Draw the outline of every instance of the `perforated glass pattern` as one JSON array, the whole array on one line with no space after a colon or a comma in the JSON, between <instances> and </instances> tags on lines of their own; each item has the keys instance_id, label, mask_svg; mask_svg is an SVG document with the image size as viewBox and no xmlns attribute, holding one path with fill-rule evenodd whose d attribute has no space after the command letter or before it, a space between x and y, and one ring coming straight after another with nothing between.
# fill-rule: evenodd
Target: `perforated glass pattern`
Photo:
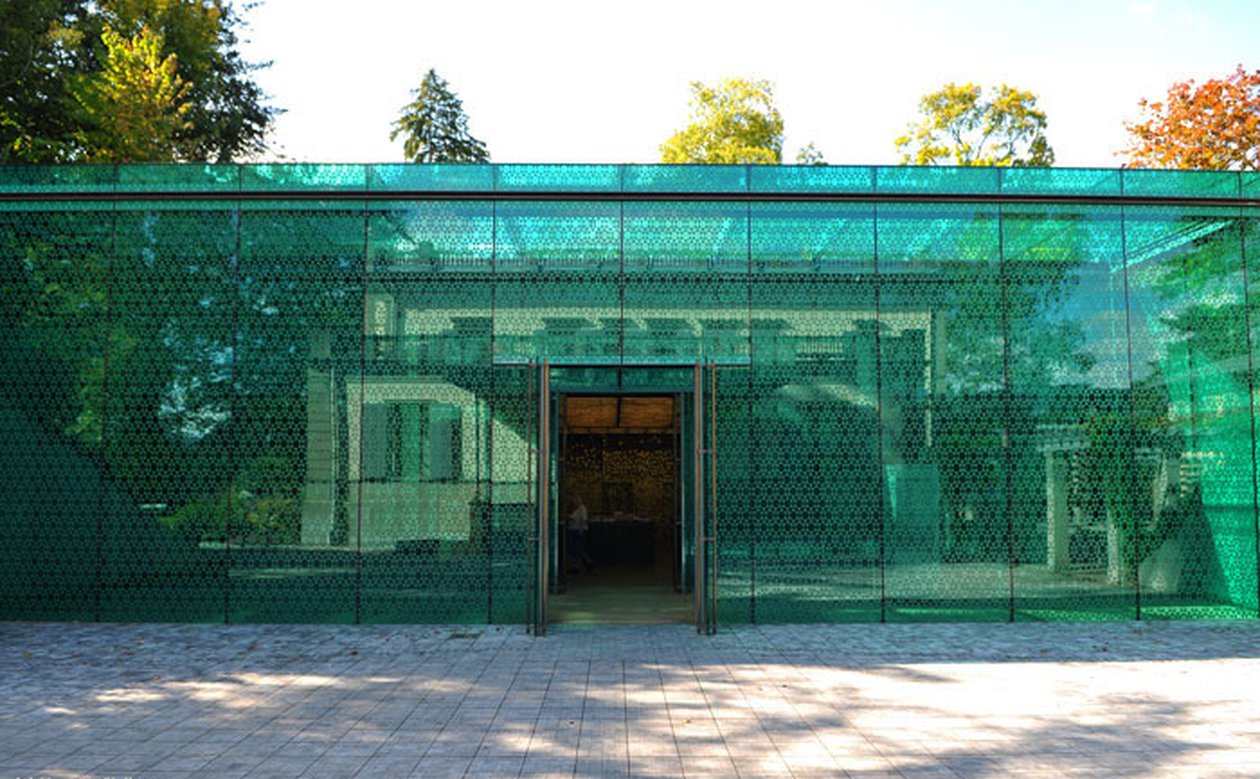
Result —
<instances>
[{"instance_id":1,"label":"perforated glass pattern","mask_svg":"<svg viewBox=\"0 0 1260 779\"><path fill-rule=\"evenodd\" d=\"M560 165L307 165L8 168L0 172L0 500L0 618L238 622L527 622L536 567L534 458L541 436L532 361L553 363L556 392L666 392L688 407L692 362L716 363L713 429L718 623L1256 618L1258 606L1257 436L1260 216L1255 175L1158 171Z\"/></svg>"}]
</instances>

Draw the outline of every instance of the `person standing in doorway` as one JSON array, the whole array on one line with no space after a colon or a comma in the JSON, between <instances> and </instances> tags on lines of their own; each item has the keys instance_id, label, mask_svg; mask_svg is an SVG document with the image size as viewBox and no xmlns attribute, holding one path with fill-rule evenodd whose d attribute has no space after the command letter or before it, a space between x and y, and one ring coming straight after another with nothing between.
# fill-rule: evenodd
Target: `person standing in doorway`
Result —
<instances>
[{"instance_id":1,"label":"person standing in doorway","mask_svg":"<svg viewBox=\"0 0 1260 779\"><path fill-rule=\"evenodd\" d=\"M567 529L567 548L569 564L569 568L580 568L582 573L590 572L594 567L594 563L586 549L586 539L589 526L589 519L588 512L580 495L574 495L571 500L571 511L568 516Z\"/></svg>"}]
</instances>

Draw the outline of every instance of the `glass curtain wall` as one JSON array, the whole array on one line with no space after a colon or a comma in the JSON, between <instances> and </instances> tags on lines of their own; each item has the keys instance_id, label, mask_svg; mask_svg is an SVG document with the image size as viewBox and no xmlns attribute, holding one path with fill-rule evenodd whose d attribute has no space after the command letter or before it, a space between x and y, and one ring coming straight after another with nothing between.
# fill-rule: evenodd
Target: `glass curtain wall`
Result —
<instances>
[{"instance_id":1,"label":"glass curtain wall","mask_svg":"<svg viewBox=\"0 0 1260 779\"><path fill-rule=\"evenodd\" d=\"M1258 605L1256 408L1260 176L1133 171L637 166L260 166L16 168L0 172L0 466L3 470L0 618L90 620L525 623L534 563L531 458L539 437L529 361L551 360L561 391L689 391L688 362L715 362L718 623L1256 618Z\"/></svg>"}]
</instances>

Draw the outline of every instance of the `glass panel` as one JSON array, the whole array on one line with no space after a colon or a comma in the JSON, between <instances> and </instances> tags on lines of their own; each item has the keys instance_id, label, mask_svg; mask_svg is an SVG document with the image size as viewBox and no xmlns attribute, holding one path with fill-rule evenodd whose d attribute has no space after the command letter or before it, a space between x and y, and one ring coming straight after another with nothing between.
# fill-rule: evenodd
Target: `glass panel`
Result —
<instances>
[{"instance_id":1,"label":"glass panel","mask_svg":"<svg viewBox=\"0 0 1260 779\"><path fill-rule=\"evenodd\" d=\"M524 273L557 271L616 272L620 270L620 203L553 203L507 202L498 205L496 227L496 269L500 272Z\"/></svg>"},{"instance_id":2,"label":"glass panel","mask_svg":"<svg viewBox=\"0 0 1260 779\"><path fill-rule=\"evenodd\" d=\"M881 193L937 193L996 194L999 189L999 183L1002 169L994 167L924 167L899 166L895 167L879 167L875 169L875 190Z\"/></svg>"},{"instance_id":3,"label":"glass panel","mask_svg":"<svg viewBox=\"0 0 1260 779\"><path fill-rule=\"evenodd\" d=\"M747 314L748 298L744 285L709 279L695 280L679 283L663 280L632 279L626 283L624 289L624 356L629 361L654 361L693 362L698 359L747 357L749 348Z\"/></svg>"},{"instance_id":4,"label":"glass panel","mask_svg":"<svg viewBox=\"0 0 1260 779\"><path fill-rule=\"evenodd\" d=\"M243 502L234 485L237 462L232 445L240 421L234 396L236 343L234 323L237 312L234 259L237 243L237 213L208 206L201 209L170 210L126 209L117 216L116 257L110 285L110 334L106 448L110 475L126 498L117 504L121 514L111 516L101 552L110 572L99 591L102 620L223 621L226 566Z\"/></svg>"},{"instance_id":5,"label":"glass panel","mask_svg":"<svg viewBox=\"0 0 1260 779\"><path fill-rule=\"evenodd\" d=\"M963 274L962 279L977 272L996 274L998 258L997 210L991 206L939 204L879 204L876 211L879 272L883 278L912 275L941 274L952 269ZM953 277L941 275L941 283Z\"/></svg>"},{"instance_id":6,"label":"glass panel","mask_svg":"<svg viewBox=\"0 0 1260 779\"><path fill-rule=\"evenodd\" d=\"M1193 198L1198 197L1238 197L1240 192L1240 173L1225 171L1188 171L1126 169L1121 172L1123 180L1123 193L1128 196Z\"/></svg>"},{"instance_id":7,"label":"glass panel","mask_svg":"<svg viewBox=\"0 0 1260 779\"><path fill-rule=\"evenodd\" d=\"M696 471L699 475L698 483L692 485L692 499L698 509L695 520L698 524L694 584L696 597L694 607L697 618L696 627L699 632L710 635L716 631L716 587L717 581L716 562L716 475L713 469L715 461L716 407L715 399L716 381L715 369L710 365L699 364L693 370L693 399L700 424L696 426L700 446L695 449Z\"/></svg>"},{"instance_id":8,"label":"glass panel","mask_svg":"<svg viewBox=\"0 0 1260 779\"><path fill-rule=\"evenodd\" d=\"M744 204L706 203L649 203L629 202L624 205L624 267L627 274L691 272L715 272L742 273L748 270L748 206Z\"/></svg>"},{"instance_id":9,"label":"glass panel","mask_svg":"<svg viewBox=\"0 0 1260 779\"><path fill-rule=\"evenodd\" d=\"M540 535L540 545L545 555L543 562L547 572L545 586L539 588L542 594L541 611L544 617L544 626L551 621L548 595L561 591L565 577L563 566L566 507L559 483L559 459L561 448L560 439L559 398L551 382L551 369L545 361L537 371L539 375L537 398L541 400L538 416L539 440L536 448L542 453L536 464L536 472L542 472L537 489L539 510L545 507L545 515L540 518L539 527L546 527L545 535Z\"/></svg>"},{"instance_id":10,"label":"glass panel","mask_svg":"<svg viewBox=\"0 0 1260 779\"><path fill-rule=\"evenodd\" d=\"M496 166L497 181L496 189L500 191L539 191L554 192L577 191L594 191L615 192L621 189L621 167L616 165L512 164Z\"/></svg>"},{"instance_id":11,"label":"glass panel","mask_svg":"<svg viewBox=\"0 0 1260 779\"><path fill-rule=\"evenodd\" d=\"M1260 197L1260 172L1243 172L1239 174L1241 178L1241 196L1247 198L1254 200Z\"/></svg>"},{"instance_id":12,"label":"glass panel","mask_svg":"<svg viewBox=\"0 0 1260 779\"><path fill-rule=\"evenodd\" d=\"M494 187L495 169L493 165L454 163L418 165L408 163L378 164L369 166L368 185L371 190L434 191L491 191Z\"/></svg>"},{"instance_id":13,"label":"glass panel","mask_svg":"<svg viewBox=\"0 0 1260 779\"><path fill-rule=\"evenodd\" d=\"M118 168L118 191L154 191L211 192L236 191L240 185L240 166L228 164L175 164L124 165Z\"/></svg>"},{"instance_id":14,"label":"glass panel","mask_svg":"<svg viewBox=\"0 0 1260 779\"><path fill-rule=\"evenodd\" d=\"M1242 248L1245 269L1244 278L1246 285L1246 308L1248 327L1249 363L1251 375L1248 387L1251 397L1251 410L1252 464L1253 489L1260 484L1260 440L1256 440L1257 416L1260 411L1257 407L1256 388L1260 386L1260 368L1255 351L1260 341L1260 256L1260 209L1243 209L1242 214L1244 226ZM1255 573L1236 569L1230 573L1238 578L1238 583L1234 585L1241 594L1238 603L1260 612L1260 559L1258 559ZM1260 558L1260 493L1254 499L1258 510L1253 520L1253 539L1257 557ZM1256 595L1247 595L1253 589Z\"/></svg>"},{"instance_id":15,"label":"glass panel","mask_svg":"<svg viewBox=\"0 0 1260 779\"><path fill-rule=\"evenodd\" d=\"M877 327L874 287L845 281L813 280L784 283L756 283L752 289L752 356L747 460L752 476L742 517L723 508L720 550L744 538L753 593L750 608L758 622L877 621L881 618L878 376L876 361ZM727 437L721 437L719 473L724 469ZM737 425L740 413L733 410L730 424ZM739 452L738 437L731 447Z\"/></svg>"},{"instance_id":16,"label":"glass panel","mask_svg":"<svg viewBox=\"0 0 1260 779\"><path fill-rule=\"evenodd\" d=\"M694 391L695 387L695 365L682 372L686 377L685 388L678 396L679 447L678 468L680 513L677 527L679 535L677 564L675 570L675 582L678 592L695 595L696 529L695 494L697 460L696 453L697 445L696 436ZM691 605L694 614L695 606L694 599Z\"/></svg>"},{"instance_id":17,"label":"glass panel","mask_svg":"<svg viewBox=\"0 0 1260 779\"><path fill-rule=\"evenodd\" d=\"M874 169L866 166L802 166L780 165L749 165L749 190L757 192L832 192L853 193L872 192L874 188Z\"/></svg>"},{"instance_id":18,"label":"glass panel","mask_svg":"<svg viewBox=\"0 0 1260 779\"><path fill-rule=\"evenodd\" d=\"M872 273L874 269L874 208L868 204L794 203L755 203L751 211L751 239L752 269L754 273L818 273L831 274Z\"/></svg>"},{"instance_id":19,"label":"glass panel","mask_svg":"<svg viewBox=\"0 0 1260 779\"><path fill-rule=\"evenodd\" d=\"M530 477L533 472L529 457L537 436L536 408L528 384L533 378L525 366L493 368L490 379L488 412L490 440L487 455L490 479L487 494L492 529L489 553L490 579L490 620L494 623L521 623L527 621L528 601L537 551L531 541L534 518Z\"/></svg>"},{"instance_id":20,"label":"glass panel","mask_svg":"<svg viewBox=\"0 0 1260 779\"><path fill-rule=\"evenodd\" d=\"M10 165L0 166L0 192L42 192L73 191L96 192L116 189L118 166L100 164L96 165Z\"/></svg>"},{"instance_id":21,"label":"glass panel","mask_svg":"<svg viewBox=\"0 0 1260 779\"><path fill-rule=\"evenodd\" d=\"M1129 278L1134 390L1134 466L1129 473L1131 529L1119 535L1119 576L1140 586L1142 618L1230 617L1255 608L1249 574L1256 569L1254 485L1252 478L1252 427L1248 367L1247 316L1237 211L1131 208L1126 211L1125 232Z\"/></svg>"},{"instance_id":22,"label":"glass panel","mask_svg":"<svg viewBox=\"0 0 1260 779\"><path fill-rule=\"evenodd\" d=\"M316 278L339 277L349 273L362 271L365 239L364 210L361 204L331 201L317 203L285 201L266 201L242 204L240 260L248 272Z\"/></svg>"},{"instance_id":23,"label":"glass panel","mask_svg":"<svg viewBox=\"0 0 1260 779\"><path fill-rule=\"evenodd\" d=\"M1120 209L1054 206L1006 206L1002 220L1009 341L1008 365L1012 552L1014 557L1015 619L1022 620L1133 618L1136 614L1133 584L1125 584L1115 568L1121 507L1128 495L1125 477L1133 463L1129 433L1128 348Z\"/></svg>"},{"instance_id":24,"label":"glass panel","mask_svg":"<svg viewBox=\"0 0 1260 779\"><path fill-rule=\"evenodd\" d=\"M880 332L880 400L883 435L885 597L887 621L1008 620L1010 573L1005 500L1003 334L996 211L987 207L907 207L879 208Z\"/></svg>"},{"instance_id":25,"label":"glass panel","mask_svg":"<svg viewBox=\"0 0 1260 779\"><path fill-rule=\"evenodd\" d=\"M571 280L543 278L495 282L494 346L496 359L523 359L549 357L617 361L621 351L621 317L619 291L616 284Z\"/></svg>"},{"instance_id":26,"label":"glass panel","mask_svg":"<svg viewBox=\"0 0 1260 779\"><path fill-rule=\"evenodd\" d=\"M1121 190L1120 171L1113 169L1056 168L1006 168L1001 170L1001 190L1003 194L1034 195L1089 195L1093 196L1118 195Z\"/></svg>"},{"instance_id":27,"label":"glass panel","mask_svg":"<svg viewBox=\"0 0 1260 779\"><path fill-rule=\"evenodd\" d=\"M126 495L102 464L106 363L114 219L108 207L99 209L0 212L0 371L0 465L7 477L0 484L0 529L6 541L0 545L0 619L90 620L95 618L102 572L97 566L102 546L102 531L118 524L152 523Z\"/></svg>"},{"instance_id":28,"label":"glass panel","mask_svg":"<svg viewBox=\"0 0 1260 779\"><path fill-rule=\"evenodd\" d=\"M623 167L623 189L628 192L734 192L747 190L746 165L628 165Z\"/></svg>"},{"instance_id":29,"label":"glass panel","mask_svg":"<svg viewBox=\"0 0 1260 779\"><path fill-rule=\"evenodd\" d=\"M348 387L350 451L361 447L358 461L349 463L355 487L350 499L350 537L357 538L362 560L361 620L365 622L484 622L488 621L493 541L490 480L491 416L489 284L437 281L371 282L365 295L367 359L363 385Z\"/></svg>"},{"instance_id":30,"label":"glass panel","mask_svg":"<svg viewBox=\"0 0 1260 779\"><path fill-rule=\"evenodd\" d=\"M368 270L377 273L454 273L459 272L490 273L493 267L494 243L493 204L481 201L424 201L420 202L390 202L371 205L368 229Z\"/></svg>"},{"instance_id":31,"label":"glass panel","mask_svg":"<svg viewBox=\"0 0 1260 779\"><path fill-rule=\"evenodd\" d=\"M315 163L277 163L273 164L255 164L240 166L240 186L243 191L273 191L296 190L323 191L360 190L367 188L367 167L362 165Z\"/></svg>"},{"instance_id":32,"label":"glass panel","mask_svg":"<svg viewBox=\"0 0 1260 779\"><path fill-rule=\"evenodd\" d=\"M353 485L349 466L356 456L348 434L350 391L363 384L363 288L360 279L364 218L361 208L342 210L317 206L312 211L251 209L242 215L241 243L245 253L239 271L235 415L233 452L229 619L234 622L357 622L355 585L359 582L358 542L353 531ZM301 244L276 239L289 231L305 237Z\"/></svg>"},{"instance_id":33,"label":"glass panel","mask_svg":"<svg viewBox=\"0 0 1260 779\"><path fill-rule=\"evenodd\" d=\"M745 368L718 367L717 371L716 462L717 487L715 499L717 515L716 554L718 606L716 616L718 624L746 623L755 619L754 604L756 535L751 506L760 484L760 477L753 467L753 431L751 370Z\"/></svg>"}]
</instances>

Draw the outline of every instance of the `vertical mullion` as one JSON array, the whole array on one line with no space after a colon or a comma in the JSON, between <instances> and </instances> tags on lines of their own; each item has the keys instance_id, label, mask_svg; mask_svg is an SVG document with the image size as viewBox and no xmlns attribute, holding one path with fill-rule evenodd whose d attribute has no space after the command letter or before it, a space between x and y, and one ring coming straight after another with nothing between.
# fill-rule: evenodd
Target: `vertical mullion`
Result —
<instances>
[{"instance_id":1,"label":"vertical mullion","mask_svg":"<svg viewBox=\"0 0 1260 779\"><path fill-rule=\"evenodd\" d=\"M482 530L485 541L483 546L486 557L487 599L487 624L494 624L494 583L495 511L493 497L494 491L493 462L493 425L496 391L496 376L498 371L494 366L494 357L496 349L494 318L497 290L497 199L491 201L491 222L492 230L491 253L491 276L489 293L490 321L489 346L489 375L487 384L488 400L486 406L487 417L484 434L485 438L486 466L485 485L486 493L482 519L485 525ZM479 417L481 412L474 399L474 411ZM477 485L480 493L480 477ZM478 446L482 442L478 435Z\"/></svg>"},{"instance_id":2,"label":"vertical mullion","mask_svg":"<svg viewBox=\"0 0 1260 779\"><path fill-rule=\"evenodd\" d=\"M709 569L707 575L709 590L709 611L706 626L706 632L713 635L716 631L717 607L718 596L717 587L718 580L717 571L718 558L717 545L718 518L717 453L717 364L715 360L709 362L710 380L709 459L710 503L710 521L706 556L709 561Z\"/></svg>"},{"instance_id":3,"label":"vertical mullion","mask_svg":"<svg viewBox=\"0 0 1260 779\"><path fill-rule=\"evenodd\" d=\"M880 572L880 623L887 622L887 574L886 569L887 547L887 521L885 501L884 426L882 386L881 309L881 280L879 264L879 227L878 202L873 202L872 207L873 256L873 287L875 327L874 331L877 437L876 445L878 474L878 504Z\"/></svg>"},{"instance_id":4,"label":"vertical mullion","mask_svg":"<svg viewBox=\"0 0 1260 779\"><path fill-rule=\"evenodd\" d=\"M998 223L999 277L1003 350L1003 418L1002 441L1005 476L1005 505L1008 564L1008 622L1015 622L1015 551L1012 492L1013 488L1011 426L1012 406L1010 364L1010 337L1007 264L1005 255L1004 234L1004 212L999 202L997 215Z\"/></svg>"},{"instance_id":5,"label":"vertical mullion","mask_svg":"<svg viewBox=\"0 0 1260 779\"><path fill-rule=\"evenodd\" d=\"M226 524L223 601L224 605L224 624L230 623L231 591L231 545L235 490L232 483L237 461L237 439L240 429L237 418L238 353L240 346L240 310L241 300L240 271L243 213L239 200L235 215L234 255L232 259L232 285L233 301L232 305L231 366L229 389L229 419L236 430L228 439L228 449L229 475Z\"/></svg>"},{"instance_id":6,"label":"vertical mullion","mask_svg":"<svg viewBox=\"0 0 1260 779\"><path fill-rule=\"evenodd\" d=\"M754 283L752 246L751 205L748 223L748 270L745 281L747 306L746 317L748 364L746 371L745 417L748 428L746 439L747 451L747 472L750 477L756 472L756 426L754 416L754 336L753 313ZM747 524L747 534L749 549L749 617L751 623L756 624L757 522L757 513L752 506L758 491L745 484L744 520Z\"/></svg>"},{"instance_id":7,"label":"vertical mullion","mask_svg":"<svg viewBox=\"0 0 1260 779\"><path fill-rule=\"evenodd\" d=\"M532 539L532 550L527 548L528 577L527 582L527 624L533 635L539 635L538 626L540 612L538 608L541 578L539 574L540 567L538 561L541 555L540 522L535 503L535 469L536 445L534 439L535 416L536 410L534 403L533 386L535 378L535 364L532 358L528 361L524 376L525 404L525 436L526 450L525 464L527 543Z\"/></svg>"},{"instance_id":8,"label":"vertical mullion","mask_svg":"<svg viewBox=\"0 0 1260 779\"><path fill-rule=\"evenodd\" d=\"M1136 466L1137 466L1137 428L1133 380L1132 312L1130 299L1129 262L1127 253L1127 214L1124 204L1120 206L1121 260L1123 273L1124 302L1125 301L1126 365L1128 382L1128 417L1129 417L1127 447L1130 463L1126 470L1128 472L1127 504L1130 512L1130 527L1123 529L1130 534L1130 544L1126 544L1124 539L1117 532L1117 541L1120 547L1117 552L1119 558L1121 587L1127 574L1128 562L1125 547L1132 543L1137 531L1137 511L1135 506ZM1140 577L1135 574L1134 582L1135 619L1141 620Z\"/></svg>"},{"instance_id":9,"label":"vertical mullion","mask_svg":"<svg viewBox=\"0 0 1260 779\"><path fill-rule=\"evenodd\" d=\"M546 635L549 618L548 612L550 583L549 570L552 560L550 530L551 472L550 461L551 427L550 402L550 362L544 357L541 362L539 381L538 465L537 470L539 481L538 495L540 538L540 570L538 623L535 634Z\"/></svg>"},{"instance_id":10,"label":"vertical mullion","mask_svg":"<svg viewBox=\"0 0 1260 779\"><path fill-rule=\"evenodd\" d=\"M363 245L362 262L358 275L360 283L361 299L359 328L360 342L360 366L358 408L359 429L357 438L358 454L358 468L356 512L354 612L353 624L361 624L362 588L362 533L364 493L364 442L366 430L365 410L367 330L368 314L368 271L370 204L365 202L363 208Z\"/></svg>"},{"instance_id":11,"label":"vertical mullion","mask_svg":"<svg viewBox=\"0 0 1260 779\"><path fill-rule=\"evenodd\" d=\"M703 468L704 416L702 364L698 358L693 368L692 460L693 518L693 612L697 632L703 632L705 596L704 589L704 515Z\"/></svg>"}]
</instances>

